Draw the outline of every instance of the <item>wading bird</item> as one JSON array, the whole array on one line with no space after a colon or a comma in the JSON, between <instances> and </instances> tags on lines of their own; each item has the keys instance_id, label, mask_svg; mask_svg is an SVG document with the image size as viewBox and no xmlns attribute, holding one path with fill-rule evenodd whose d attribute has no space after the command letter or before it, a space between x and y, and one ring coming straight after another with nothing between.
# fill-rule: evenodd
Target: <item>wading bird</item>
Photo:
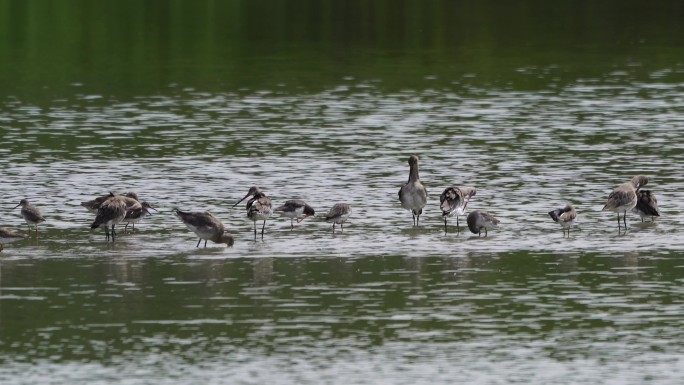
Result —
<instances>
[{"instance_id":1,"label":"wading bird","mask_svg":"<svg viewBox=\"0 0 684 385\"><path fill-rule=\"evenodd\" d=\"M21 206L21 215L24 219L28 226L29 230L29 238L31 233L31 225L35 225L35 231L36 239L38 236L38 223L46 221L42 214L40 210L36 207L30 204L27 199L22 199L18 205L14 207L15 209Z\"/></svg>"},{"instance_id":2,"label":"wading bird","mask_svg":"<svg viewBox=\"0 0 684 385\"><path fill-rule=\"evenodd\" d=\"M252 197L246 205L247 215L254 223L254 240L257 241L257 231L256 222L263 219L263 223L261 233L261 239L263 240L266 221L272 214L272 206L270 198L265 195L258 187L254 186L249 189L247 194L239 201L233 205L233 208L250 196Z\"/></svg>"},{"instance_id":3,"label":"wading bird","mask_svg":"<svg viewBox=\"0 0 684 385\"><path fill-rule=\"evenodd\" d=\"M223 224L219 219L209 212L186 212L176 209L174 214L185 224L187 228L194 232L199 238L196 248L200 246L201 240L205 240L204 248L207 244L207 240L211 240L216 243L226 243L229 247L234 245L234 238L226 232Z\"/></svg>"},{"instance_id":4,"label":"wading bird","mask_svg":"<svg viewBox=\"0 0 684 385\"><path fill-rule=\"evenodd\" d=\"M476 189L471 187L463 187L459 188L453 187L448 187L440 196L440 207L444 221L445 235L447 232L447 217L456 216L457 222L457 232L460 232L459 225L458 216L465 214L466 207L469 201L476 193Z\"/></svg>"},{"instance_id":5,"label":"wading bird","mask_svg":"<svg viewBox=\"0 0 684 385\"><path fill-rule=\"evenodd\" d=\"M411 155L408 160L410 168L408 182L402 186L398 193L400 202L403 208L411 211L413 216L413 225L418 226L419 222L419 218L422 213L422 209L425 207L427 200L427 191L425 187L419 179L419 167L418 165L419 159L416 155Z\"/></svg>"},{"instance_id":6,"label":"wading bird","mask_svg":"<svg viewBox=\"0 0 684 385\"><path fill-rule=\"evenodd\" d=\"M467 217L467 223L470 230L473 234L481 235L481 230L484 229L485 231L485 237L487 237L487 230L490 230L496 228L500 222L500 221L490 214L486 212L482 211L472 211Z\"/></svg>"}]
</instances>

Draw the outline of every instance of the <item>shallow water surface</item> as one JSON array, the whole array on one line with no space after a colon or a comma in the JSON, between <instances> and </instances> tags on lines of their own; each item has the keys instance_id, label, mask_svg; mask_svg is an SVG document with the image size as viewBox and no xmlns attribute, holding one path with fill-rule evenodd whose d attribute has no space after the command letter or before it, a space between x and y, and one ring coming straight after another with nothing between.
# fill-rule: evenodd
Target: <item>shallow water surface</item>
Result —
<instances>
[{"instance_id":1,"label":"shallow water surface","mask_svg":"<svg viewBox=\"0 0 684 385\"><path fill-rule=\"evenodd\" d=\"M676 383L681 375L682 252L684 237L678 225L682 133L673 121L682 108L681 85L660 85L647 101L631 90L642 85L626 84L620 89L595 87L587 98L585 85L553 93L468 89L464 95L453 90L383 93L369 85L351 85L314 94L281 95L276 92L255 92L244 95L183 93L163 98L141 98L125 104L82 96L34 114L18 101L7 101L3 115L20 126L5 135L5 226L23 228L14 202L25 196L43 209L49 219L41 229L41 238L8 245L1 258L2 377L16 383L40 382L52 377L71 382L177 383L188 377L211 383L222 377L250 383L367 383L368 376L396 383L496 382L503 369L509 381L569 383L598 382L608 375L616 383ZM103 233L87 229L92 217L78 203L106 191L135 191L160 210L113 244L105 243ZM618 234L614 214L599 211L612 187L637 173L648 174L664 215L653 222L641 223L631 214L627 233ZM289 220L272 218L267 224L264 241L253 242L252 223L245 217L243 205L231 208L253 183L262 186L277 204L296 196L310 202L320 214L289 229ZM471 209L486 209L502 221L487 238L474 236L451 220L446 235L438 207L438 195L445 186L466 184L479 188ZM175 207L216 212L236 238L235 247L195 248L196 238L170 213ZM419 228L411 228L411 215L400 208L396 193L408 174L406 159L411 152L421 156L421 176L431 194ZM578 206L580 228L566 239L545 212L568 201ZM355 208L349 223L334 235L320 216L334 203L345 201Z\"/></svg>"},{"instance_id":2,"label":"shallow water surface","mask_svg":"<svg viewBox=\"0 0 684 385\"><path fill-rule=\"evenodd\" d=\"M470 10L478 25L446 23L432 16L456 10L444 2L360 14L356 1L347 9L334 1L303 7L313 14L336 9L352 23L362 16L376 22L362 34L342 21L309 17L290 32L286 21L240 2L212 3L217 12L243 4L244 22L223 31L221 22L204 24L204 8L186 8L174 3L165 9L172 20L196 20L157 34L166 24L142 22L163 18L141 3L136 14L114 13L111 18L146 26L135 39L108 21L76 40L97 51L85 54L61 44L63 66L39 68L32 59L55 52L38 33L26 34L12 23L7 29L24 38L7 42L17 60L0 64L1 190L0 225L27 232L15 204L26 197L47 215L39 237L8 244L0 254L0 384L177 384L196 383L291 384L503 384L678 384L684 375L682 318L684 270L684 233L681 228L684 151L684 64L677 40L681 20L665 15L649 26L643 18L615 18L592 24L594 5L580 8L583 24L563 12L568 30L534 33L555 23L527 23L544 9L515 9L510 31L500 28L513 10L481 5ZM78 203L109 192L135 191L159 210L110 244L101 231L88 229L94 217ZM647 174L663 215L652 222L628 214L628 231L618 233L615 213L600 211L612 189L637 174ZM232 207L253 184L261 187L277 205L298 197L313 205L317 215L291 227L288 219L271 217L257 242L243 204ZM465 185L478 188L469 210L486 210L501 220L500 228L481 238L465 229L465 218L450 218L446 235L438 198L445 187ZM197 238L172 214L173 208L212 211L236 238L232 248L217 244L196 248ZM397 192L408 176L407 158L413 153L420 157L420 175L430 194L418 228L413 228L411 214L400 207ZM578 209L579 223L567 239L546 213L570 201ZM353 205L351 220L334 234L323 216L338 201ZM42 12L15 2L0 9L0 21L22 10L45 23L29 23L28 31L48 24ZM112 31L119 32L111 52L101 52ZM54 5L64 16L75 12L70 5ZM290 17L302 7L279 9ZM73 30L51 32L70 39Z\"/></svg>"}]
</instances>

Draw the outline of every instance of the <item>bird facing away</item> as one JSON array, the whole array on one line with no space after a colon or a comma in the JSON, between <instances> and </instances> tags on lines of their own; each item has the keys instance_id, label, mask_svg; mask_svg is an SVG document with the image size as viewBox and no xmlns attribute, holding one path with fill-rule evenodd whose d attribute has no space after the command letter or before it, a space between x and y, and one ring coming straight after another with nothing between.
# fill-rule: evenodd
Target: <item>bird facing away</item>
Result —
<instances>
[{"instance_id":1,"label":"bird facing away","mask_svg":"<svg viewBox=\"0 0 684 385\"><path fill-rule=\"evenodd\" d=\"M287 200L285 204L275 209L274 212L279 213L281 217L287 217L291 219L291 231L294 227L294 219L296 218L298 223L305 219L306 217L310 216L314 216L315 212L313 208L307 204L302 200Z\"/></svg>"},{"instance_id":2,"label":"bird facing away","mask_svg":"<svg viewBox=\"0 0 684 385\"><path fill-rule=\"evenodd\" d=\"M114 242L116 236L115 225L121 223L125 217L127 210L127 198L122 196L115 196L104 201L100 206L95 219L91 226L92 230L99 227L104 224L105 228L106 241L110 239L109 227L111 226L111 232L112 242Z\"/></svg>"},{"instance_id":3,"label":"bird facing away","mask_svg":"<svg viewBox=\"0 0 684 385\"><path fill-rule=\"evenodd\" d=\"M560 224L563 229L564 237L567 229L568 237L569 237L571 227L574 225L577 217L577 214L573 206L568 203L564 208L560 208L553 210L548 213L552 219L556 222Z\"/></svg>"},{"instance_id":4,"label":"bird facing away","mask_svg":"<svg viewBox=\"0 0 684 385\"><path fill-rule=\"evenodd\" d=\"M653 222L656 216L660 216L657 200L655 195L649 190L640 190L636 192L637 196L637 204L632 210L633 213L638 214L641 218L642 222L644 221L644 217L650 216Z\"/></svg>"},{"instance_id":5,"label":"bird facing away","mask_svg":"<svg viewBox=\"0 0 684 385\"><path fill-rule=\"evenodd\" d=\"M92 200L86 201L81 202L80 205L84 207L90 212L96 214L101 204L106 200L110 198L116 196L111 192L107 195L101 196L96 198Z\"/></svg>"},{"instance_id":6,"label":"bird facing away","mask_svg":"<svg viewBox=\"0 0 684 385\"><path fill-rule=\"evenodd\" d=\"M458 216L465 214L465 210L468 203L471 198L476 195L476 189L471 187L463 187L459 188L453 187L448 187L440 196L440 208L444 219L445 235L447 232L447 217L456 216L457 220L457 232L460 232L459 225Z\"/></svg>"},{"instance_id":7,"label":"bird facing away","mask_svg":"<svg viewBox=\"0 0 684 385\"><path fill-rule=\"evenodd\" d=\"M141 221L145 216L149 216L153 215L148 210L157 210L144 200L143 202L140 202L140 207L128 208L125 216L123 222L125 222L124 232L126 232L128 224L132 224L132 232L135 232L135 224Z\"/></svg>"},{"instance_id":8,"label":"bird facing away","mask_svg":"<svg viewBox=\"0 0 684 385\"><path fill-rule=\"evenodd\" d=\"M89 211L96 214L101 204L105 201L117 195L111 192L107 195L103 195L92 200L81 202L80 205L84 207ZM129 205L134 205L134 201L135 202L139 201L138 195L134 192L130 192L123 195L127 198L132 199L127 201Z\"/></svg>"},{"instance_id":9,"label":"bird facing away","mask_svg":"<svg viewBox=\"0 0 684 385\"><path fill-rule=\"evenodd\" d=\"M2 227L0 227L0 251L4 250L4 244L24 239L27 237L13 230Z\"/></svg>"},{"instance_id":10,"label":"bird facing away","mask_svg":"<svg viewBox=\"0 0 684 385\"><path fill-rule=\"evenodd\" d=\"M425 187L419 179L419 168L418 163L419 159L416 155L411 155L408 160L410 168L408 182L402 186L398 193L400 202L403 208L411 211L413 216L413 225L418 227L419 221L419 217L422 213L422 209L425 207L427 200L427 191Z\"/></svg>"},{"instance_id":11,"label":"bird facing away","mask_svg":"<svg viewBox=\"0 0 684 385\"><path fill-rule=\"evenodd\" d=\"M627 182L615 188L609 196L606 204L601 211L612 211L617 213L618 221L618 226L619 232L621 231L620 216L621 211L623 214L623 219L625 230L627 229L626 218L626 212L633 209L637 203L637 197L636 193L640 188L648 183L648 177L641 175L637 175Z\"/></svg>"},{"instance_id":12,"label":"bird facing away","mask_svg":"<svg viewBox=\"0 0 684 385\"><path fill-rule=\"evenodd\" d=\"M18 205L14 207L15 209L21 206L21 215L24 219L29 229L29 238L31 231L31 225L35 225L35 231L36 239L38 236L38 223L46 221L42 214L40 210L36 207L30 204L27 199L22 199Z\"/></svg>"},{"instance_id":13,"label":"bird facing away","mask_svg":"<svg viewBox=\"0 0 684 385\"><path fill-rule=\"evenodd\" d=\"M352 209L350 205L345 203L338 203L333 206L328 213L325 218L327 222L331 222L334 224L332 225L333 235L335 232L335 224L340 224L341 230L343 233L343 223L348 219L352 212Z\"/></svg>"},{"instance_id":14,"label":"bird facing away","mask_svg":"<svg viewBox=\"0 0 684 385\"><path fill-rule=\"evenodd\" d=\"M233 208L250 196L252 197L246 205L247 215L254 223L254 240L257 241L257 231L256 222L263 219L263 223L261 233L261 238L263 241L264 232L266 221L272 214L272 206L271 201L258 187L254 186L249 189L247 194L239 201L233 205Z\"/></svg>"},{"instance_id":15,"label":"bird facing away","mask_svg":"<svg viewBox=\"0 0 684 385\"><path fill-rule=\"evenodd\" d=\"M485 231L485 237L487 237L487 230L490 230L496 228L500 222L500 221L490 214L484 211L477 210L470 213L467 217L467 223L470 230L473 234L481 235L481 230L484 229Z\"/></svg>"},{"instance_id":16,"label":"bird facing away","mask_svg":"<svg viewBox=\"0 0 684 385\"><path fill-rule=\"evenodd\" d=\"M174 214L185 224L187 228L194 232L199 238L196 248L197 246L198 248L203 238L205 241L204 248L207 244L207 240L211 240L215 243L224 243L231 247L234 245L234 238L226 232L224 226L220 220L208 211L204 212L186 212L176 209Z\"/></svg>"}]
</instances>

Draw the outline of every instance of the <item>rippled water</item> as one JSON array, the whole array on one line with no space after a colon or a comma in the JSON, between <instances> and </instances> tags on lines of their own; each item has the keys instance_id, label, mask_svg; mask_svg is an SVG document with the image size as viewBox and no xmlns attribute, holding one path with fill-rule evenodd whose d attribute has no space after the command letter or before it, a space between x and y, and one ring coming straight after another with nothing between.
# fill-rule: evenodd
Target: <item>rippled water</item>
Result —
<instances>
[{"instance_id":1,"label":"rippled water","mask_svg":"<svg viewBox=\"0 0 684 385\"><path fill-rule=\"evenodd\" d=\"M684 131L679 129L684 111L683 84L631 81L616 73L601 79L582 79L569 86L533 91L473 87L466 81L442 85L437 78L433 88L386 93L378 83L344 79L339 86L317 93L244 90L239 93L207 93L171 88L167 94L122 102L106 96L81 94L37 106L12 97L3 101L2 225L22 229L22 220L12 208L24 196L42 209L48 218L40 239L8 244L0 262L0 362L2 383L185 383L189 377L204 383L436 383L678 383L684 371L681 327L684 237L680 227ZM338 202L349 202L355 210L343 233L334 234L320 217L302 222L291 232L288 219L269 220L264 241L253 242L252 225L241 206L230 208L256 183L278 204L293 198L304 198L321 214ZM139 234L121 236L114 245L105 242L103 234L87 229L92 217L78 202L109 191L136 191L160 210L138 226ZM479 190L470 208L487 210L501 220L501 228L480 239L467 232L445 234L437 202L442 189L451 185L473 185ZM649 175L663 215L653 223L642 223L630 215L627 234L618 234L614 214L600 211L611 189L639 172ZM195 249L196 238L170 213L174 207L215 212L237 238L233 249L218 245ZM419 229L411 229L411 215L400 208L396 193L408 176L407 158L412 153L421 157L421 175L430 195ZM567 239L545 213L567 201L577 205L581 228Z\"/></svg>"},{"instance_id":2,"label":"rippled water","mask_svg":"<svg viewBox=\"0 0 684 385\"><path fill-rule=\"evenodd\" d=\"M351 84L320 93L291 95L263 91L239 94L208 94L189 92L122 103L86 94L39 109L11 99L4 104L3 115L14 125L4 135L3 189L7 208L4 225L21 225L17 210L8 209L24 196L43 209L50 219L45 228L65 236L40 239L53 256L70 256L72 247L81 244L96 254L112 251L101 243L101 234L86 231L92 217L77 204L101 193L135 191L161 211L140 226L141 235L120 240L128 256L163 256L189 252L192 237L170 213L173 208L209 210L221 216L238 240L229 255L269 256L452 255L470 252L567 251L681 250L684 241L677 231L681 175L683 132L678 129L684 104L681 84L632 84L609 86L588 80L558 91L522 92L465 88L462 92L446 89L387 94L368 84ZM344 236L332 237L327 224L319 218L301 223L292 233L286 219L268 221L266 242L254 244L243 206L231 208L253 184L261 186L277 205L291 198L304 198L322 215L336 202L349 202L355 210ZM473 185L479 190L471 208L488 210L502 221L501 228L487 239L473 239L469 234L444 236L438 200L441 190L452 185ZM614 214L600 211L611 189L639 172L649 175L664 215L657 222L641 224L634 217L627 237L617 234ZM421 157L421 178L430 191L420 230L411 228L411 215L399 207L396 193L408 176L407 156L414 153ZM582 232L565 241L545 213L569 200L578 207ZM12 255L31 257L46 247L16 247Z\"/></svg>"}]
</instances>

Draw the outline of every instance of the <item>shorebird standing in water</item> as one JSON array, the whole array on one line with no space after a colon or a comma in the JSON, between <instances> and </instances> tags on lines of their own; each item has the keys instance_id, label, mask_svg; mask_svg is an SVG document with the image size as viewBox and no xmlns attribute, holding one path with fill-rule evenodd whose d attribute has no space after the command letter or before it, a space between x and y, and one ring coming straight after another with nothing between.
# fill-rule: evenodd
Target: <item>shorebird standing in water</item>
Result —
<instances>
[{"instance_id":1,"label":"shorebird standing in water","mask_svg":"<svg viewBox=\"0 0 684 385\"><path fill-rule=\"evenodd\" d=\"M96 214L101 204L108 199L115 196L111 191L108 195L101 196L96 198L92 200L86 201L81 202L80 205L84 207L90 212Z\"/></svg>"},{"instance_id":2,"label":"shorebird standing in water","mask_svg":"<svg viewBox=\"0 0 684 385\"><path fill-rule=\"evenodd\" d=\"M0 226L0 251L4 250L4 243L9 243L20 240L27 238L22 234L13 230L8 229Z\"/></svg>"},{"instance_id":3,"label":"shorebird standing in water","mask_svg":"<svg viewBox=\"0 0 684 385\"><path fill-rule=\"evenodd\" d=\"M81 202L80 205L84 207L89 211L96 214L101 204L105 201L117 195L111 192L107 195L103 195L92 200ZM131 199L127 199L127 205L132 207L135 206L135 202L139 201L137 194L133 192L129 192L122 196Z\"/></svg>"},{"instance_id":4,"label":"shorebird standing in water","mask_svg":"<svg viewBox=\"0 0 684 385\"><path fill-rule=\"evenodd\" d=\"M609 196L606 205L603 207L602 212L606 210L616 212L618 219L618 226L619 232L621 231L620 218L620 212L622 212L625 231L627 230L626 217L626 212L633 209L637 204L637 192L640 188L648 183L648 177L641 175L635 176L629 181L614 189L612 193Z\"/></svg>"},{"instance_id":5,"label":"shorebird standing in water","mask_svg":"<svg viewBox=\"0 0 684 385\"><path fill-rule=\"evenodd\" d=\"M413 225L418 227L419 221L419 216L421 215L423 207L425 207L427 200L427 190L420 180L419 175L418 157L414 155L411 155L408 160L410 168L408 182L402 186L398 193L401 204L404 209L411 210L413 217Z\"/></svg>"},{"instance_id":6,"label":"shorebird standing in water","mask_svg":"<svg viewBox=\"0 0 684 385\"><path fill-rule=\"evenodd\" d=\"M287 200L285 204L275 209L274 212L279 213L283 217L287 217L291 219L291 232L294 227L294 219L296 218L298 223L305 219L305 218L309 216L313 216L315 213L314 209L302 200Z\"/></svg>"},{"instance_id":7,"label":"shorebird standing in water","mask_svg":"<svg viewBox=\"0 0 684 385\"><path fill-rule=\"evenodd\" d=\"M264 232L266 221L272 214L272 206L271 201L258 187L254 186L249 189L247 194L239 201L233 205L233 208L250 196L252 197L248 202L246 206L247 211L247 215L254 223L254 240L257 241L257 231L256 222L263 219L263 223L261 233L261 238L263 241Z\"/></svg>"},{"instance_id":8,"label":"shorebird standing in water","mask_svg":"<svg viewBox=\"0 0 684 385\"><path fill-rule=\"evenodd\" d=\"M226 243L229 247L234 245L234 238L226 232L223 224L219 219L209 212L184 212L176 208L175 214L185 225L199 237L196 247L198 248L203 238L205 241L204 248L207 244L207 240L211 240L215 243Z\"/></svg>"},{"instance_id":9,"label":"shorebird standing in water","mask_svg":"<svg viewBox=\"0 0 684 385\"><path fill-rule=\"evenodd\" d=\"M487 230L490 230L496 228L500 222L500 221L490 214L486 212L482 211L472 211L467 217L467 223L470 230L473 234L478 234L479 237L483 228L485 231L485 237L487 237Z\"/></svg>"},{"instance_id":10,"label":"shorebird standing in water","mask_svg":"<svg viewBox=\"0 0 684 385\"><path fill-rule=\"evenodd\" d=\"M24 219L28 226L29 230L29 238L31 233L31 225L35 225L35 231L36 239L38 236L38 223L46 221L42 214L38 208L30 204L27 199L22 199L18 205L14 207L15 209L21 206L21 215Z\"/></svg>"},{"instance_id":11,"label":"shorebird standing in water","mask_svg":"<svg viewBox=\"0 0 684 385\"><path fill-rule=\"evenodd\" d=\"M577 216L577 214L573 206L568 203L564 208L560 208L553 210L548 213L552 219L556 222L560 224L563 229L563 235L565 236L566 229L569 238L570 234L570 229L575 223Z\"/></svg>"},{"instance_id":12,"label":"shorebird standing in water","mask_svg":"<svg viewBox=\"0 0 684 385\"><path fill-rule=\"evenodd\" d=\"M132 232L135 232L135 224L141 221L146 216L151 216L150 209L157 211L148 202L144 201L140 202L140 206L138 207L127 208L127 211L123 221L122 222L126 223L124 229L124 233L125 233L129 224L132 224Z\"/></svg>"},{"instance_id":13,"label":"shorebird standing in water","mask_svg":"<svg viewBox=\"0 0 684 385\"><path fill-rule=\"evenodd\" d=\"M335 232L335 224L340 224L341 230L343 233L343 224L348 218L352 214L352 209L350 205L345 203L338 203L333 206L325 217L327 222L331 222L334 224L332 225L333 235Z\"/></svg>"},{"instance_id":14,"label":"shorebird standing in water","mask_svg":"<svg viewBox=\"0 0 684 385\"><path fill-rule=\"evenodd\" d=\"M469 201L476 193L476 189L471 187L461 187L463 188L448 187L440 196L440 206L444 220L445 234L447 233L447 217L456 216L457 220L457 232L460 232L458 216L465 214L466 207Z\"/></svg>"},{"instance_id":15,"label":"shorebird standing in water","mask_svg":"<svg viewBox=\"0 0 684 385\"><path fill-rule=\"evenodd\" d=\"M127 208L127 198L122 196L114 196L104 201L100 206L97 212L97 215L94 221L91 225L91 229L94 229L104 225L105 229L106 240L108 241L110 237L109 227L111 226L111 232L112 242L114 242L116 236L115 225L121 223L126 216Z\"/></svg>"},{"instance_id":16,"label":"shorebird standing in water","mask_svg":"<svg viewBox=\"0 0 684 385\"><path fill-rule=\"evenodd\" d=\"M660 216L657 200L655 195L649 190L639 190L636 192L637 196L637 204L632 210L633 213L638 214L641 218L642 222L644 221L644 217L650 216L653 222L656 216Z\"/></svg>"}]
</instances>

